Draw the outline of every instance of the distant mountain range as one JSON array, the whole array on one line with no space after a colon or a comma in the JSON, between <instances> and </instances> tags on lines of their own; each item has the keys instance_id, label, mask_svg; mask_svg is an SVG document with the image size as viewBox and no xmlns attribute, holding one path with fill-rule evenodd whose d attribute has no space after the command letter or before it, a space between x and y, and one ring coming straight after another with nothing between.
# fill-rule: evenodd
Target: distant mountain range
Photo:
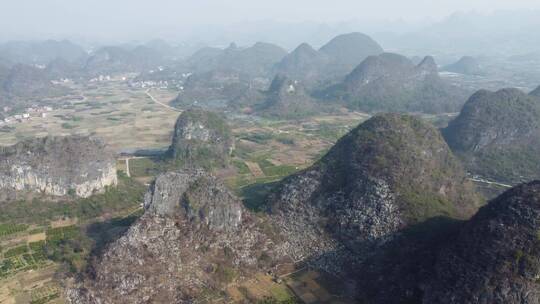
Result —
<instances>
[{"instance_id":1,"label":"distant mountain range","mask_svg":"<svg viewBox=\"0 0 540 304\"><path fill-rule=\"evenodd\" d=\"M25 107L36 101L46 98L62 96L70 92L67 88L55 85L51 82L53 79L50 73L45 69L23 64L17 64L10 68L0 67L0 106L7 106L13 109L17 109Z\"/></svg>"},{"instance_id":2,"label":"distant mountain range","mask_svg":"<svg viewBox=\"0 0 540 304\"><path fill-rule=\"evenodd\" d=\"M421 112L430 113L453 112L458 111L467 97L467 92L457 87L451 85L439 77L436 63L432 57L427 57L420 63L416 65L409 59L401 55L389 53L385 53L378 56L370 56L353 71L345 77L344 81L319 92L318 96L323 99L340 101L351 108L369 112L389 111L394 112Z\"/></svg>"},{"instance_id":3,"label":"distant mountain range","mask_svg":"<svg viewBox=\"0 0 540 304\"><path fill-rule=\"evenodd\" d=\"M383 50L382 47L370 37L361 33L352 33L337 36L322 47L317 51L306 43L302 44L275 66L276 73L282 74L297 80L300 80L310 85L323 84L326 82L339 80L340 78L349 73L359 64L369 56L382 54Z\"/></svg>"}]
</instances>

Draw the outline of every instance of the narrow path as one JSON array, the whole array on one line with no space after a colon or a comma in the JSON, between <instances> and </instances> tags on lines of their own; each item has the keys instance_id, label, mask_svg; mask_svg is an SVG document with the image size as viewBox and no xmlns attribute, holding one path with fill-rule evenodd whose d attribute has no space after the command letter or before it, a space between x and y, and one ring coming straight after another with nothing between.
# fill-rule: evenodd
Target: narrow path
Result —
<instances>
[{"instance_id":1,"label":"narrow path","mask_svg":"<svg viewBox=\"0 0 540 304\"><path fill-rule=\"evenodd\" d=\"M131 177L129 163L130 158L126 158L125 161L126 169L126 173L127 177Z\"/></svg>"},{"instance_id":2,"label":"narrow path","mask_svg":"<svg viewBox=\"0 0 540 304\"><path fill-rule=\"evenodd\" d=\"M154 102L170 110L177 112L181 112L181 111L173 107L159 101L150 94L150 90L152 89L147 89L145 92L146 95Z\"/></svg>"},{"instance_id":3,"label":"narrow path","mask_svg":"<svg viewBox=\"0 0 540 304\"><path fill-rule=\"evenodd\" d=\"M130 168L130 166L129 161L132 159L144 159L149 157L134 156L130 156L132 157L124 157L118 158L118 161L124 161L125 163L126 168L125 172L128 177L131 177Z\"/></svg>"},{"instance_id":4,"label":"narrow path","mask_svg":"<svg viewBox=\"0 0 540 304\"><path fill-rule=\"evenodd\" d=\"M470 178L468 179L474 182L478 182L487 184L492 185L498 186L506 188L512 188L512 186L511 185L495 182L494 182L479 178Z\"/></svg>"}]
</instances>

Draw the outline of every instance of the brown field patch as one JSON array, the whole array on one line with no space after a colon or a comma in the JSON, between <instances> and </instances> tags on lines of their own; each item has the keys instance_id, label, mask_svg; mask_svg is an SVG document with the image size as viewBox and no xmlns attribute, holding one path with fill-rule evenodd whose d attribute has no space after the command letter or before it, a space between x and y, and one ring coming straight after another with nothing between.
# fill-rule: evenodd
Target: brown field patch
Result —
<instances>
[{"instance_id":1,"label":"brown field patch","mask_svg":"<svg viewBox=\"0 0 540 304\"><path fill-rule=\"evenodd\" d=\"M246 166L248 167L252 175L256 178L265 177L265 175L258 163L253 162L245 161Z\"/></svg>"},{"instance_id":2,"label":"brown field patch","mask_svg":"<svg viewBox=\"0 0 540 304\"><path fill-rule=\"evenodd\" d=\"M41 241L46 240L46 233L44 232L40 233L34 234L28 236L27 239L27 241L28 243Z\"/></svg>"},{"instance_id":3,"label":"brown field patch","mask_svg":"<svg viewBox=\"0 0 540 304\"><path fill-rule=\"evenodd\" d=\"M65 219L60 219L55 221L51 221L50 223L52 228L57 228L71 226L77 224L78 220L77 218L63 218Z\"/></svg>"}]
</instances>

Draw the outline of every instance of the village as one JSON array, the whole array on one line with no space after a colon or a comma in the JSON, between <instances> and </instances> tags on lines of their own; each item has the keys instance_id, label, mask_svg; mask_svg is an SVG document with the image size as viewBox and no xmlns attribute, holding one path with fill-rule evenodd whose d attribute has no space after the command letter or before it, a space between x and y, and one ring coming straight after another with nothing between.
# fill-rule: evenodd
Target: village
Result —
<instances>
[{"instance_id":1,"label":"village","mask_svg":"<svg viewBox=\"0 0 540 304\"><path fill-rule=\"evenodd\" d=\"M32 105L31 107L24 109L23 113L11 115L6 117L2 120L0 120L0 126L8 125L15 123L21 123L28 120L32 119L33 117L46 118L48 113L53 111L53 107L49 106ZM3 110L4 113L8 113L13 110L9 107L4 107Z\"/></svg>"}]
</instances>

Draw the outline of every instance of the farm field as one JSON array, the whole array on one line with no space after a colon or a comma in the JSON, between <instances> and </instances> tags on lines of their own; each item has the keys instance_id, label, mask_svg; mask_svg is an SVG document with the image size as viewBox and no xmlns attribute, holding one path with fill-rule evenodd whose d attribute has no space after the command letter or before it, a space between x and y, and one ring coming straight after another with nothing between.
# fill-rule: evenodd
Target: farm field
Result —
<instances>
[{"instance_id":1,"label":"farm field","mask_svg":"<svg viewBox=\"0 0 540 304\"><path fill-rule=\"evenodd\" d=\"M109 82L93 86L81 86L76 88L84 98L73 102L66 102L45 116L14 124L14 128L0 133L0 145L8 145L25 138L49 135L88 134L102 137L118 153L117 168L121 182L119 187L104 194L75 202L44 202L37 198L4 207L6 212L0 215L0 304L64 303L61 276L67 273L81 271L86 265L86 259L93 250L97 250L123 233L142 212L140 206L143 194L156 175L173 167L158 155L150 157L128 156L137 150L165 150L170 143L175 121L181 110L164 107L177 94L172 91L157 89L149 90L128 88L124 82ZM235 147L230 168L214 172L244 200L246 207L255 212L263 210L263 198L280 179L307 167L324 155L338 139L360 123L369 118L368 114L356 112L344 112L338 115L322 115L294 121L270 120L251 116L227 114L235 139ZM305 303L350 303L335 296L335 291L323 274L303 270L275 281L267 274L260 274L246 282L235 282L227 291L227 297L238 303L274 299L267 303L287 303L297 301ZM443 124L448 117L425 117ZM209 298L210 302L219 302L221 297ZM148 93L159 102L152 100Z\"/></svg>"},{"instance_id":2,"label":"farm field","mask_svg":"<svg viewBox=\"0 0 540 304\"><path fill-rule=\"evenodd\" d=\"M175 121L179 113L166 108L150 99L145 90L128 88L126 83L119 82L107 82L98 86L80 85L73 87L85 98L68 101L63 101L44 117L33 117L29 120L18 123L11 124L10 129L0 132L0 145L10 145L25 138L40 137L51 135L68 135L72 134L91 135L96 135L103 138L116 151L127 149L148 148L162 148L168 145ZM167 102L175 96L175 92L155 89L151 92L152 96L163 102Z\"/></svg>"},{"instance_id":3,"label":"farm field","mask_svg":"<svg viewBox=\"0 0 540 304\"><path fill-rule=\"evenodd\" d=\"M0 222L0 304L27 304L64 303L62 279L66 274L82 271L86 265L86 260L93 250L102 246L125 231L141 213L140 205L145 187L121 175L119 185L116 189L109 189L103 194L87 199L60 201L21 201L4 204Z\"/></svg>"}]
</instances>

